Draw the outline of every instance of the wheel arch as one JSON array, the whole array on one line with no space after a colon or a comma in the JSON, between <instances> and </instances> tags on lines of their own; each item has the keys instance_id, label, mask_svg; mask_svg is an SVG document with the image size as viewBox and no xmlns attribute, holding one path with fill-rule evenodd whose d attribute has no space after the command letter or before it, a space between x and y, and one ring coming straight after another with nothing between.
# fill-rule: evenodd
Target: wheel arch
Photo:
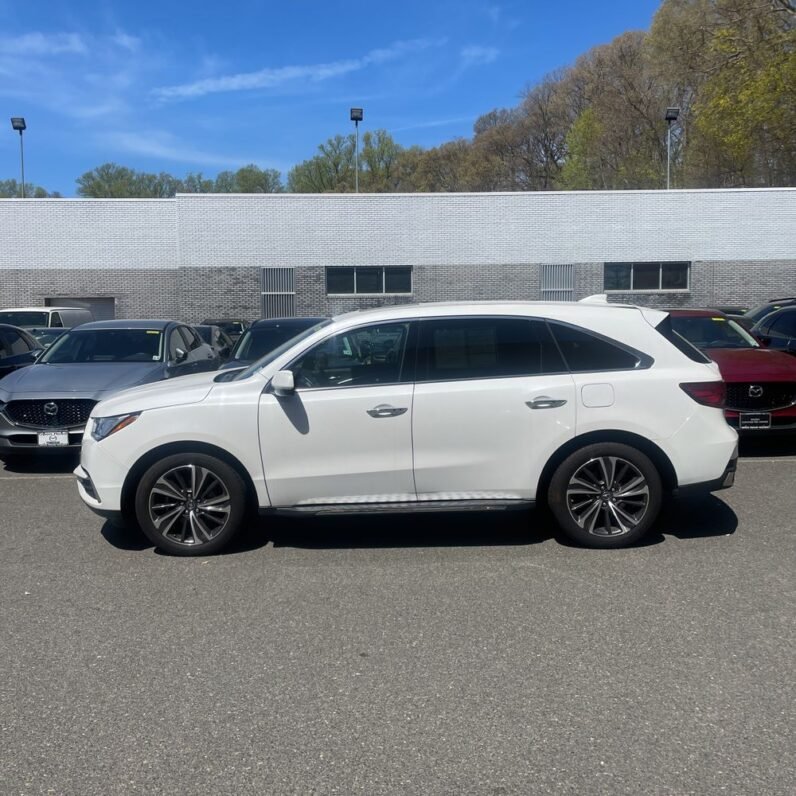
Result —
<instances>
[{"instance_id":1,"label":"wheel arch","mask_svg":"<svg viewBox=\"0 0 796 796\"><path fill-rule=\"evenodd\" d=\"M134 516L135 492L142 476L152 464L168 456L183 453L199 453L215 457L235 469L242 479L246 490L248 508L256 510L258 504L257 493L252 479L247 469L234 455L223 449L208 443L193 441L181 441L162 445L152 449L141 456L129 470L123 484L121 496L121 508L124 516Z\"/></svg>"},{"instance_id":2,"label":"wheel arch","mask_svg":"<svg viewBox=\"0 0 796 796\"><path fill-rule=\"evenodd\" d=\"M546 503L548 490L554 473L560 464L572 453L589 445L597 443L620 443L633 447L648 456L658 471L665 491L670 493L675 491L678 486L676 471L671 461L665 452L651 440L631 432L616 430L600 430L579 435L566 442L553 453L543 469L538 482L536 497L537 504Z\"/></svg>"}]
</instances>

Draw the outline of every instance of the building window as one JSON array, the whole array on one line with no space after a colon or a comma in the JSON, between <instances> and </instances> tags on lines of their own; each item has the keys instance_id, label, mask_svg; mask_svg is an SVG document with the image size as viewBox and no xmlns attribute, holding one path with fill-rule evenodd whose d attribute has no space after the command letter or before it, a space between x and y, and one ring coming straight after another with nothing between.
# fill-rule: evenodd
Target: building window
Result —
<instances>
[{"instance_id":1,"label":"building window","mask_svg":"<svg viewBox=\"0 0 796 796\"><path fill-rule=\"evenodd\" d=\"M347 295L352 294L408 294L412 292L412 268L408 266L387 267L375 266L359 266L355 267L326 267L326 280L327 294Z\"/></svg>"},{"instance_id":2,"label":"building window","mask_svg":"<svg viewBox=\"0 0 796 796\"><path fill-rule=\"evenodd\" d=\"M604 263L604 290L609 291L645 291L688 290L690 283L690 262L634 262L630 263Z\"/></svg>"}]
</instances>

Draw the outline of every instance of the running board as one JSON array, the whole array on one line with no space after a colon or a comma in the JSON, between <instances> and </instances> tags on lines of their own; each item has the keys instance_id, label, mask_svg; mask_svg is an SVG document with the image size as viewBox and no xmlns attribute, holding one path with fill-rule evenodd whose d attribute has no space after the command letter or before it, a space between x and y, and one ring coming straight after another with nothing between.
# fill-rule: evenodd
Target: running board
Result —
<instances>
[{"instance_id":1,"label":"running board","mask_svg":"<svg viewBox=\"0 0 796 796\"><path fill-rule=\"evenodd\" d=\"M302 515L307 516L334 515L404 513L430 512L495 511L518 510L528 509L534 506L535 501L525 500L507 500L503 501L483 500L455 500L450 501L427 501L375 503L325 504L302 505L287 507L260 507L259 515Z\"/></svg>"}]
</instances>

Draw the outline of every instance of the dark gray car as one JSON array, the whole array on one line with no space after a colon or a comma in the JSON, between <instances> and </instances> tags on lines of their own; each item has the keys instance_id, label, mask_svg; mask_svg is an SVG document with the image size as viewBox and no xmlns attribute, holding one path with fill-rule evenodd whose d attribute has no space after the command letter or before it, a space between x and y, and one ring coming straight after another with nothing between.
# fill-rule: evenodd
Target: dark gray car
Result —
<instances>
[{"instance_id":1,"label":"dark gray car","mask_svg":"<svg viewBox=\"0 0 796 796\"><path fill-rule=\"evenodd\" d=\"M220 361L211 347L203 342L191 327L174 321L153 320L91 322L68 331L54 342L33 365L14 372L0 380L0 456L18 453L31 453L47 448L67 449L79 447L86 421L93 407L98 401L124 389L169 378L217 369Z\"/></svg>"}]
</instances>

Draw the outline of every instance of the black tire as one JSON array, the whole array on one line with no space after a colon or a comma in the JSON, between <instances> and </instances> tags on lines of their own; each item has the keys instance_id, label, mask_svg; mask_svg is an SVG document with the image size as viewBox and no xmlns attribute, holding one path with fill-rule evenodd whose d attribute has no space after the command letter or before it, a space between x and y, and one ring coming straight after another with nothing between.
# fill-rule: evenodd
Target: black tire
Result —
<instances>
[{"instance_id":1,"label":"black tire","mask_svg":"<svg viewBox=\"0 0 796 796\"><path fill-rule=\"evenodd\" d=\"M179 453L165 458L155 463L144 473L137 486L135 500L136 517L142 530L156 547L171 554L182 556L208 555L219 551L230 542L240 529L246 514L247 501L245 484L236 470L225 462L210 455L198 453Z\"/></svg>"},{"instance_id":2,"label":"black tire","mask_svg":"<svg viewBox=\"0 0 796 796\"><path fill-rule=\"evenodd\" d=\"M628 445L617 443L597 443L585 447L568 456L557 468L551 480L548 492L548 504L560 528L570 539L584 546L596 548L612 548L630 545L644 537L655 521L661 508L663 490L660 476L654 464L644 453ZM614 482L606 484L612 477Z\"/></svg>"}]
</instances>

